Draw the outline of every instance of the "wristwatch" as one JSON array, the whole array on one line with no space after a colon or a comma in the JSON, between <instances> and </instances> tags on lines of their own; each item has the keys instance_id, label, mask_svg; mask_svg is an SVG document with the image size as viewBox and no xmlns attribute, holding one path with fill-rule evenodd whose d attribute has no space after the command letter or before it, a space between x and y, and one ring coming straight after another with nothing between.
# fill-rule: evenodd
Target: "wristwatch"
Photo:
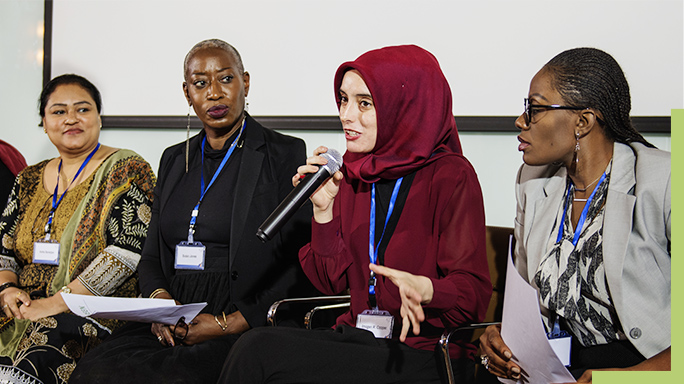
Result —
<instances>
[{"instance_id":1,"label":"wristwatch","mask_svg":"<svg viewBox=\"0 0 684 384\"><path fill-rule=\"evenodd\" d=\"M72 292L70 288L67 286L63 286L60 290L61 293L65 293L70 294Z\"/></svg>"}]
</instances>

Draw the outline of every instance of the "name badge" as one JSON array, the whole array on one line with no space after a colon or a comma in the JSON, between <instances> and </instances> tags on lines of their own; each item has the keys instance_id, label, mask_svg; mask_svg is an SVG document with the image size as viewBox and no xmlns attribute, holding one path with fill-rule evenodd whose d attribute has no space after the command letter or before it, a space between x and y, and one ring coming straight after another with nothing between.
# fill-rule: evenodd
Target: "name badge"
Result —
<instances>
[{"instance_id":1,"label":"name badge","mask_svg":"<svg viewBox=\"0 0 684 384\"><path fill-rule=\"evenodd\" d=\"M391 338L393 329L394 317L387 311L374 309L372 310L364 310L361 314L357 315L356 327L362 329L372 332L376 338Z\"/></svg>"},{"instance_id":2,"label":"name badge","mask_svg":"<svg viewBox=\"0 0 684 384\"><path fill-rule=\"evenodd\" d=\"M33 246L33 263L56 265L60 264L59 263L59 259L60 247L59 241L42 239L35 242Z\"/></svg>"},{"instance_id":3,"label":"name badge","mask_svg":"<svg viewBox=\"0 0 684 384\"><path fill-rule=\"evenodd\" d=\"M175 264L174 265L175 269L204 270L205 257L206 247L200 242L189 242L183 241L176 246Z\"/></svg>"},{"instance_id":4,"label":"name badge","mask_svg":"<svg viewBox=\"0 0 684 384\"><path fill-rule=\"evenodd\" d=\"M570 366L571 362L570 358L571 350L571 346L572 336L568 332L564 331L558 332L551 332L547 333L548 340L550 345L564 366Z\"/></svg>"}]
</instances>

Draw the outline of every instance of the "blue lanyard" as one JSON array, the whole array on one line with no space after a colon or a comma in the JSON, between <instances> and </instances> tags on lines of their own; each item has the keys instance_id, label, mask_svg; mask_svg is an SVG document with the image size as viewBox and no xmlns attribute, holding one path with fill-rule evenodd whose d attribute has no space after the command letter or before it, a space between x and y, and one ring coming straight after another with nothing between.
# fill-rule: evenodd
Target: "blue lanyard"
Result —
<instances>
[{"instance_id":1,"label":"blue lanyard","mask_svg":"<svg viewBox=\"0 0 684 384\"><path fill-rule=\"evenodd\" d=\"M49 213L48 217L48 221L45 228L46 238L48 240L50 239L51 229L52 224L54 215L56 210L69 189L73 183L78 177L85 167L89 162L100 147L99 141L96 147L86 158L61 196L57 199L59 182L62 163L61 158L58 166L58 170L57 181L53 195L52 203L52 207Z\"/></svg>"},{"instance_id":2,"label":"blue lanyard","mask_svg":"<svg viewBox=\"0 0 684 384\"><path fill-rule=\"evenodd\" d=\"M584 223L586 220L589 208L594 197L598 190L600 185L603 183L607 176L608 175L604 172L599 181L597 185L592 192L590 196L587 200L585 204L584 208L576 226L573 239L573 246L576 246L580 236ZM569 201L570 199L570 189L572 186L572 184L568 186L566 194L567 198L564 206L563 213L556 242L559 242L562 238L565 219Z\"/></svg>"},{"instance_id":3,"label":"blue lanyard","mask_svg":"<svg viewBox=\"0 0 684 384\"><path fill-rule=\"evenodd\" d=\"M233 152L240 137L245 128L246 120L243 120L242 127L238 135L232 143L229 149L222 160L218 168L214 173L208 185L205 187L203 171L204 157L204 150L206 142L206 135L203 139L201 145L201 157L202 161L201 174L201 192L199 200L195 207L193 209L191 216L190 225L188 235L188 243L194 243L194 227L197 219L199 208L204 196L217 178Z\"/></svg>"},{"instance_id":4,"label":"blue lanyard","mask_svg":"<svg viewBox=\"0 0 684 384\"><path fill-rule=\"evenodd\" d=\"M387 224L393 212L395 204L403 178L403 177L396 180L391 197L387 214L380 239L377 245L375 245L375 219L376 209L375 194L376 196L375 188L375 184L372 185L371 198L370 223L369 226L369 255L371 263L376 264L377 262L377 253L379 244L382 242ZM371 277L369 281L369 295L375 295L375 276L373 272L371 272Z\"/></svg>"}]
</instances>

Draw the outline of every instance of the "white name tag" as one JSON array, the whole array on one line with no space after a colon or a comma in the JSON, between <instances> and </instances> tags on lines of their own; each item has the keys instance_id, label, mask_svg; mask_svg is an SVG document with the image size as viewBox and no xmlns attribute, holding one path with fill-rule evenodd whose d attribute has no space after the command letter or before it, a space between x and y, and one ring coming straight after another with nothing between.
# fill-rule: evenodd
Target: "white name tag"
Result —
<instances>
[{"instance_id":1,"label":"white name tag","mask_svg":"<svg viewBox=\"0 0 684 384\"><path fill-rule=\"evenodd\" d=\"M60 246L59 242L52 240L40 240L33 243L33 263L59 265L59 256Z\"/></svg>"},{"instance_id":2,"label":"white name tag","mask_svg":"<svg viewBox=\"0 0 684 384\"><path fill-rule=\"evenodd\" d=\"M554 351L561 362L566 366L570 366L571 361L570 357L571 351L571 344L572 336L562 336L564 337L551 338L548 340L550 345Z\"/></svg>"},{"instance_id":3,"label":"white name tag","mask_svg":"<svg viewBox=\"0 0 684 384\"><path fill-rule=\"evenodd\" d=\"M202 243L198 242L189 243L184 241L176 245L176 252L174 265L175 269L181 269L202 270L204 269L205 255L206 248Z\"/></svg>"},{"instance_id":4,"label":"white name tag","mask_svg":"<svg viewBox=\"0 0 684 384\"><path fill-rule=\"evenodd\" d=\"M362 329L372 332L376 338L391 338L393 328L394 318L388 311L376 310L366 310L361 314L357 315L356 327Z\"/></svg>"}]
</instances>

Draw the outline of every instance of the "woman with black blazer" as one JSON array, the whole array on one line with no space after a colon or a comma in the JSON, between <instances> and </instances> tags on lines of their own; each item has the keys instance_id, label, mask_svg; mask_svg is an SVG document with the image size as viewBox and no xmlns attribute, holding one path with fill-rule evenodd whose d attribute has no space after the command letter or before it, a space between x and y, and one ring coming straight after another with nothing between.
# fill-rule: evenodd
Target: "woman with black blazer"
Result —
<instances>
[{"instance_id":1,"label":"woman with black blazer","mask_svg":"<svg viewBox=\"0 0 684 384\"><path fill-rule=\"evenodd\" d=\"M194 46L186 56L183 89L187 100L203 124L203 130L187 142L170 147L164 153L161 160L149 233L139 269L143 297L173 299L180 303L207 302L207 307L196 317L174 326L159 324L134 324L93 351L74 372L72 382L120 382L123 376L138 382L165 382L202 383L215 382L228 351L241 334L251 328L265 325L267 308L278 299L303 294L295 290L299 283L307 281L297 263L297 251L310 237L310 208L303 207L268 243L261 242L256 235L259 226L292 189L290 176L305 159L305 145L302 140L280 134L263 127L247 114L244 107L250 79L235 48L220 40L205 40Z\"/></svg>"}]
</instances>

